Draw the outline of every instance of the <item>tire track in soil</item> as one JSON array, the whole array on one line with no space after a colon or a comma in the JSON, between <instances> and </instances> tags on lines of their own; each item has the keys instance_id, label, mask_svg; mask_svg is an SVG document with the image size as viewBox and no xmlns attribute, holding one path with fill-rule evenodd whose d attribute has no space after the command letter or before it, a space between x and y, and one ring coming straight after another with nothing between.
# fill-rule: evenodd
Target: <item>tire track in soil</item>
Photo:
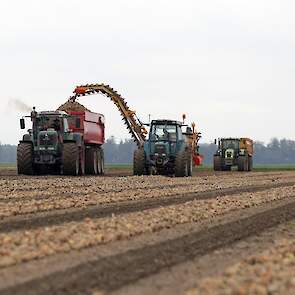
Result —
<instances>
[{"instance_id":1,"label":"tire track in soil","mask_svg":"<svg viewBox=\"0 0 295 295\"><path fill-rule=\"evenodd\" d=\"M287 222L295 219L295 201L289 201L270 209L239 219L196 232L190 233L178 238L143 247L139 249L130 250L122 254L105 257L93 261L82 263L80 265L39 278L2 290L1 294L5 295L28 294L91 294L95 289L101 291L113 291L146 277L157 273L166 268L171 267L195 258L203 256L223 247L229 247L235 242L258 234L270 228Z\"/></svg>"},{"instance_id":2,"label":"tire track in soil","mask_svg":"<svg viewBox=\"0 0 295 295\"><path fill-rule=\"evenodd\" d=\"M4 218L0 223L0 233L5 233L13 231L34 229L48 226L59 225L67 222L84 220L86 218L102 218L110 216L113 214L120 215L134 212L180 204L195 200L203 200L210 199L238 194L263 191L269 189L287 187L295 185L295 182L286 182L284 183L276 183L269 185L265 185L247 186L238 188L236 187L218 190L212 190L185 194L185 193L162 197L151 197L147 199L132 201L124 201L103 205L88 206L87 208L76 208L52 210L39 213L32 213Z\"/></svg>"},{"instance_id":3,"label":"tire track in soil","mask_svg":"<svg viewBox=\"0 0 295 295\"><path fill-rule=\"evenodd\" d=\"M12 203L22 201L35 201L52 199L57 198L62 199L66 199L73 196L79 196L86 197L91 194L93 194L93 192L90 193L76 192L65 194L61 192L60 194L43 195L41 194L37 196L32 196L10 197L4 197L0 195L0 203ZM116 193L124 191L144 190L147 189L165 189L181 187L191 187L194 183L193 181L189 183L177 183L173 184L155 185L152 184L145 187L132 188L122 189L111 189L107 190L101 189L101 191L94 192L98 194L101 193ZM256 178L256 177L260 178L265 177L265 180L271 180L276 177L283 176L280 174L265 174L261 175L251 175L251 178ZM91 188L92 185L75 185L75 188ZM24 189L18 190L19 193L23 192L24 194L32 191L32 188L28 189ZM295 175L288 175L283 177L285 179L290 178L294 178ZM57 187L57 189L65 189L71 186L69 185L62 187ZM46 191L46 189L35 188L39 191ZM246 178L243 176L235 177L241 179Z\"/></svg>"},{"instance_id":4,"label":"tire track in soil","mask_svg":"<svg viewBox=\"0 0 295 295\"><path fill-rule=\"evenodd\" d=\"M16 203L22 201L29 202L31 201L52 200L56 199L63 200L73 197L90 197L94 194L100 195L100 193L104 194L111 193L121 193L122 191L127 192L133 192L136 190L140 191L148 189L150 190L157 189L163 189L191 187L194 183L172 183L174 184L154 185L148 185L145 187L132 188L122 189L111 189L107 190L101 189L101 191L98 191L87 193L82 192L65 193L46 195L30 196L22 197L24 196L18 197L0 197L0 203L7 204L11 204ZM289 178L294 178L294 176L290 176ZM265 180L271 180L266 178ZM32 191L32 189L29 190Z\"/></svg>"}]
</instances>

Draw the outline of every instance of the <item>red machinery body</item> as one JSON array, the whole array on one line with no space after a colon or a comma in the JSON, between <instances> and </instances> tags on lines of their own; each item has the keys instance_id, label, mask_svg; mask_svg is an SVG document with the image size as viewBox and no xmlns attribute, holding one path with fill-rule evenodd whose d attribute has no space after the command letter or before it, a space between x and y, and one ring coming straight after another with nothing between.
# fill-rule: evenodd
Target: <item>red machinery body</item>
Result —
<instances>
[{"instance_id":1,"label":"red machinery body","mask_svg":"<svg viewBox=\"0 0 295 295\"><path fill-rule=\"evenodd\" d=\"M98 145L100 146L104 144L105 140L105 117L101 114L95 113L87 111L80 112L68 111L67 114L74 116L73 119L69 119L69 128L76 132L81 133L83 136L85 145ZM77 123L77 119L79 120Z\"/></svg>"}]
</instances>

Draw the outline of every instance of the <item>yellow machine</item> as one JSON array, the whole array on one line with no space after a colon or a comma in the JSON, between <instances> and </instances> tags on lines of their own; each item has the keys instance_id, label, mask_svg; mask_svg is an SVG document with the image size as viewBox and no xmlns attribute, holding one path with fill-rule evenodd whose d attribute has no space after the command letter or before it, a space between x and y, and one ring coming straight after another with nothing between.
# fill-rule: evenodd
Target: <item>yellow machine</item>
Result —
<instances>
[{"instance_id":1,"label":"yellow machine","mask_svg":"<svg viewBox=\"0 0 295 295\"><path fill-rule=\"evenodd\" d=\"M232 166L238 166L238 171L251 171L253 167L253 141L248 138L222 138L218 140L218 148L214 156L214 171L230 171ZM217 142L215 139L215 145Z\"/></svg>"}]
</instances>

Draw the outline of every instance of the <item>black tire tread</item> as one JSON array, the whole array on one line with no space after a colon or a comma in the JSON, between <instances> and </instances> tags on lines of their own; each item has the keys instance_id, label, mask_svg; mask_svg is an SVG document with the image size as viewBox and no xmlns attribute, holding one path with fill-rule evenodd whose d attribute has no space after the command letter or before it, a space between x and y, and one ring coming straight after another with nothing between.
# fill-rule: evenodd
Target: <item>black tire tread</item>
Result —
<instances>
[{"instance_id":1,"label":"black tire tread","mask_svg":"<svg viewBox=\"0 0 295 295\"><path fill-rule=\"evenodd\" d=\"M178 177L184 177L188 176L187 169L187 152L184 150L182 150L177 153L175 161L175 176Z\"/></svg>"},{"instance_id":2,"label":"black tire tread","mask_svg":"<svg viewBox=\"0 0 295 295\"><path fill-rule=\"evenodd\" d=\"M27 143L23 142L19 144L17 150L17 164L18 174L31 175L35 174L34 173L33 164L33 147L31 143Z\"/></svg>"},{"instance_id":3,"label":"black tire tread","mask_svg":"<svg viewBox=\"0 0 295 295\"><path fill-rule=\"evenodd\" d=\"M77 145L74 143L64 143L63 158L63 174L66 175L71 175L75 176L78 175L79 169L79 164L77 168L77 159L79 156L79 151Z\"/></svg>"},{"instance_id":4,"label":"black tire tread","mask_svg":"<svg viewBox=\"0 0 295 295\"><path fill-rule=\"evenodd\" d=\"M98 155L97 150L97 149L92 147L87 149L86 148L85 155L85 173L89 175L97 175L98 173L98 161L95 161L95 156L97 160Z\"/></svg>"},{"instance_id":5,"label":"black tire tread","mask_svg":"<svg viewBox=\"0 0 295 295\"><path fill-rule=\"evenodd\" d=\"M135 175L140 176L145 174L145 153L143 148L140 148L134 151L133 168L133 175Z\"/></svg>"}]
</instances>

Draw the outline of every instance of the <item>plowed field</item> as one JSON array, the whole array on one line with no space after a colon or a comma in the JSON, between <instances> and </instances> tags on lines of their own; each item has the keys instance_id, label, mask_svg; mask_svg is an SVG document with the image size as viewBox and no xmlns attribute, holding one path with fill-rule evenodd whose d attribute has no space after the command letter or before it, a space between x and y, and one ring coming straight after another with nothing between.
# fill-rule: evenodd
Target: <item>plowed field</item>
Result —
<instances>
[{"instance_id":1,"label":"plowed field","mask_svg":"<svg viewBox=\"0 0 295 295\"><path fill-rule=\"evenodd\" d=\"M243 173L233 172L217 173L203 172L190 178L173 178L157 176L135 177L114 172L105 177L67 177L51 176L21 177L10 171L1 170L0 179L0 294L209 294L295 294L295 244L295 172L261 172Z\"/></svg>"}]
</instances>

